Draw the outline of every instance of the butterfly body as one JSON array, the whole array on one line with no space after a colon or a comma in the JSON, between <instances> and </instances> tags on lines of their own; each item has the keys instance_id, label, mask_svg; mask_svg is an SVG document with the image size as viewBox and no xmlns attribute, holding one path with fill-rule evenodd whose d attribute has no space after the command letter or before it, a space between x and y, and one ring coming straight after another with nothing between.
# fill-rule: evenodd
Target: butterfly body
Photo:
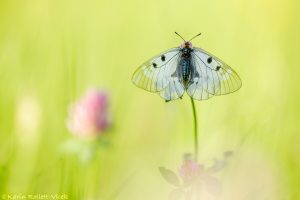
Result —
<instances>
[{"instance_id":1,"label":"butterfly body","mask_svg":"<svg viewBox=\"0 0 300 200\"><path fill-rule=\"evenodd\" d=\"M178 47L168 50L152 58L137 69L133 75L132 80L135 85L147 91L158 93L161 97L167 101L169 101L180 98L184 95L185 91L192 98L198 100L203 100L208 99L211 97L231 93L237 90L241 87L241 80L235 71L222 61L216 57L200 48L193 47L191 42L185 42Z\"/></svg>"},{"instance_id":2,"label":"butterfly body","mask_svg":"<svg viewBox=\"0 0 300 200\"><path fill-rule=\"evenodd\" d=\"M193 69L192 71L192 67L193 68L191 61L191 52L193 51L191 43L187 42L184 45L184 47L182 47L183 45L180 46L181 50L181 59L177 68L179 68L178 71L181 72L179 76L177 76L181 78L181 81L184 85L185 89L187 89L189 81L190 81Z\"/></svg>"}]
</instances>

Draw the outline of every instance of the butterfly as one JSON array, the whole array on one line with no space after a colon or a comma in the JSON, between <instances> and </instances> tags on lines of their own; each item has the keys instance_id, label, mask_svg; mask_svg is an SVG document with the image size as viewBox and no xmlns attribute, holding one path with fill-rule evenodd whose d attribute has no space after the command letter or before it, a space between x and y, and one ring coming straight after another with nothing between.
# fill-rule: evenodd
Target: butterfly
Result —
<instances>
[{"instance_id":1,"label":"butterfly","mask_svg":"<svg viewBox=\"0 0 300 200\"><path fill-rule=\"evenodd\" d=\"M170 49L150 59L139 67L134 73L132 77L132 82L138 87L150 92L157 93L167 102L173 100L181 98L185 92L192 98L196 100L205 100L215 96L223 95L235 92L241 87L242 83L240 78L236 72L224 62L215 56L200 48L192 46L191 40L200 35L201 33L195 36L191 39L187 41L176 32L175 33L185 41L178 47Z\"/></svg>"}]
</instances>

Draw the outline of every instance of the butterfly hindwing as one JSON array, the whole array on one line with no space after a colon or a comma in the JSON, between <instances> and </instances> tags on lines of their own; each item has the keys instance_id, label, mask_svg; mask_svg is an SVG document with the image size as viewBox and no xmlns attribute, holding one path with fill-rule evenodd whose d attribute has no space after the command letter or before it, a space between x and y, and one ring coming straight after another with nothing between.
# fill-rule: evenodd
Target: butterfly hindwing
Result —
<instances>
[{"instance_id":1,"label":"butterfly hindwing","mask_svg":"<svg viewBox=\"0 0 300 200\"><path fill-rule=\"evenodd\" d=\"M177 76L177 68L181 53L179 48L173 48L169 50L152 58L146 62L137 69L133 75L132 80L135 85L141 88L151 92L156 92L160 94L160 96L166 100L172 100L180 97L184 94L184 89Z\"/></svg>"},{"instance_id":2,"label":"butterfly hindwing","mask_svg":"<svg viewBox=\"0 0 300 200\"><path fill-rule=\"evenodd\" d=\"M207 99L215 95L221 95L231 93L237 90L241 87L241 80L235 71L231 68L225 63L216 57L200 48L195 48L191 54L191 59L194 72L190 81L189 85L187 89L187 93L193 98L198 100L202 100Z\"/></svg>"},{"instance_id":3,"label":"butterfly hindwing","mask_svg":"<svg viewBox=\"0 0 300 200\"><path fill-rule=\"evenodd\" d=\"M179 72L177 70L179 70L179 68L176 68L176 71L173 73L169 79L169 82L166 88L165 88L161 91L159 93L160 96L167 101L169 101L177 99L182 97L185 91L185 89L180 79L180 77L178 77Z\"/></svg>"}]
</instances>

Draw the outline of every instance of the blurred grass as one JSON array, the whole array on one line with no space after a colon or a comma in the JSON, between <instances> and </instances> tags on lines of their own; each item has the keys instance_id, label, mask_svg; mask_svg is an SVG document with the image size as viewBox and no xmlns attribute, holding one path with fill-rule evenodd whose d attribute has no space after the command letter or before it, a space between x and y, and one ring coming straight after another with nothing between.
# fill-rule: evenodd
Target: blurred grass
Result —
<instances>
[{"instance_id":1,"label":"blurred grass","mask_svg":"<svg viewBox=\"0 0 300 200\"><path fill-rule=\"evenodd\" d=\"M246 191L260 194L253 189L249 178L249 185L233 185L228 180L236 178L235 171L244 171L256 174L258 179L272 180L272 184L267 183L262 190L263 195L251 199L300 199L299 149L300 141L298 123L300 107L298 58L300 43L299 1L294 0L280 1L263 0L245 1L232 0L226 1L136 1L104 1L12 0L8 1L2 0L0 4L0 182L0 193L68 193L72 199L82 197L87 198L107 199L116 192L122 183L126 183L115 199L165 199L170 188L159 175L157 166L179 166L183 152L193 152L193 123L189 99L185 95L184 99L166 104L156 95L145 92L133 86L130 81L132 72L142 63L152 56L171 47L179 45L182 41L172 32L176 31L188 38L202 31L202 36L193 41L194 46L200 46L221 58L236 70L242 78L243 88L233 95L212 98L208 101L196 102L199 117L200 139L200 161L205 162L227 150L234 150L236 157L225 176L230 191ZM71 137L64 124L69 105L90 86L103 88L109 91L111 99L111 109L114 127L110 134L110 146L99 151L97 158L92 164L83 167L61 156L58 151L59 146L66 140ZM18 105L28 97L33 99L40 111L38 128L29 134L21 128L18 119ZM245 166L253 156L255 161L262 161L261 165L251 162ZM28 110L28 118L35 114ZM99 179L95 179L97 172ZM247 182L247 175L243 181ZM162 195L158 197L152 194Z\"/></svg>"}]
</instances>

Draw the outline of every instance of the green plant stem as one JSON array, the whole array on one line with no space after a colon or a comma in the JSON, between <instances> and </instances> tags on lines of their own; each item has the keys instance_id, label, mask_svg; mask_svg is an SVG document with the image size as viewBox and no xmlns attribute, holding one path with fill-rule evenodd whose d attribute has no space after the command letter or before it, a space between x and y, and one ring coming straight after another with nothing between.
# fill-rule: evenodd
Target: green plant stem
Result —
<instances>
[{"instance_id":1,"label":"green plant stem","mask_svg":"<svg viewBox=\"0 0 300 200\"><path fill-rule=\"evenodd\" d=\"M196 161L197 161L198 155L198 134L197 115L194 102L193 98L191 98L192 108L193 112L194 124L194 156Z\"/></svg>"}]
</instances>

